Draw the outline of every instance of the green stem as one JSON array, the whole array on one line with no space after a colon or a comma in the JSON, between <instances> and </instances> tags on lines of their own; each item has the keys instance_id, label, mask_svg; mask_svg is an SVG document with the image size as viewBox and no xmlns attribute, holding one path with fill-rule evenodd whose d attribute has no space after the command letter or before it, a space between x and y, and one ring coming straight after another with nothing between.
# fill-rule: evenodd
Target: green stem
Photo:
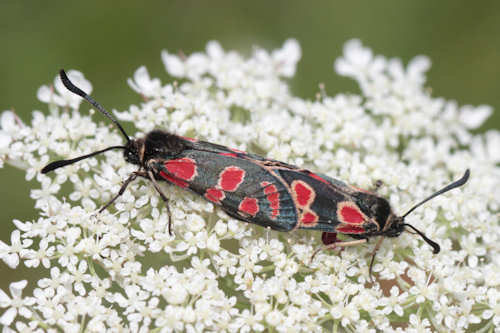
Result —
<instances>
[{"instance_id":1,"label":"green stem","mask_svg":"<svg viewBox=\"0 0 500 333\"><path fill-rule=\"evenodd\" d=\"M338 327L339 321L335 320L334 320L332 328L332 333L337 333L338 329Z\"/></svg>"}]
</instances>

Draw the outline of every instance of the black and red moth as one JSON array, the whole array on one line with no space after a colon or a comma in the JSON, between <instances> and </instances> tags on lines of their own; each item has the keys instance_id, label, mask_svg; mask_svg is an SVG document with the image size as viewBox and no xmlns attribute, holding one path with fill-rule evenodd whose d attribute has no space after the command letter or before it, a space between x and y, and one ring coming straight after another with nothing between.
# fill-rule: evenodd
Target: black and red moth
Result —
<instances>
[{"instance_id":1,"label":"black and red moth","mask_svg":"<svg viewBox=\"0 0 500 333\"><path fill-rule=\"evenodd\" d=\"M85 99L111 120L123 134L127 142L124 146L114 146L72 159L52 162L43 168L41 172L45 174L56 169L113 149L123 149L126 161L140 167L125 180L118 194L99 211L104 210L122 194L130 183L138 177L149 179L168 207L168 199L157 183L163 181L191 191L203 197L218 206L230 216L243 221L280 231L291 231L297 229L319 230L323 232L322 239L327 248L342 247L364 243L372 236L398 237L408 226L418 233L433 249L434 253L441 251L439 246L414 227L404 222L405 217L422 204L439 195L466 183L470 174L468 169L462 178L448 185L417 204L401 217L394 214L388 201L374 192L362 190L330 177L278 161L219 145L180 136L161 130L153 130L142 138L131 140L116 119L99 104L70 81L62 69L59 77L67 89ZM337 232L355 238L351 241L341 241L336 238ZM169 210L169 231L171 231L170 212Z\"/></svg>"}]
</instances>

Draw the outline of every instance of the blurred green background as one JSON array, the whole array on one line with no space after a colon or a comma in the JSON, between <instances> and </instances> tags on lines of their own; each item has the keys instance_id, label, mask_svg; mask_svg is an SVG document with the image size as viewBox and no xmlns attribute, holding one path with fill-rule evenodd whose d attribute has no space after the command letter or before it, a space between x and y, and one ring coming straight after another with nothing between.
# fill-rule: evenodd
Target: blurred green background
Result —
<instances>
[{"instance_id":1,"label":"blurred green background","mask_svg":"<svg viewBox=\"0 0 500 333\"><path fill-rule=\"evenodd\" d=\"M25 122L30 122L32 109L47 112L47 107L35 98L39 85L51 83L60 68L81 70L94 86L93 96L107 108L125 109L130 103L138 103L140 99L125 82L140 65L146 65L152 75L168 80L159 55L162 48L174 52L181 50L186 54L204 49L207 40L219 40L225 49L237 49L248 54L255 44L270 49L281 46L286 38L294 37L301 43L303 54L296 76L291 83L292 91L301 97L314 98L319 83L325 83L328 94L333 95L339 92L358 92L357 86L351 81L333 74L332 63L341 53L343 44L349 39L358 38L377 53L407 61L418 54L428 55L434 64L429 73L428 84L434 95L457 100L461 104L490 104L497 111L479 131L500 127L500 1L475 2L450 0L442 1L266 1L97 1L12 1L2 0L0 4L0 40L2 44L0 55L0 110L14 109ZM10 234L13 229L12 219L31 220L37 216L29 195L32 184L25 181L23 172L7 166L0 170L1 208L1 239L10 245ZM7 290L9 282L26 278L37 279L41 272L21 266L14 271L0 261L0 288Z\"/></svg>"}]
</instances>

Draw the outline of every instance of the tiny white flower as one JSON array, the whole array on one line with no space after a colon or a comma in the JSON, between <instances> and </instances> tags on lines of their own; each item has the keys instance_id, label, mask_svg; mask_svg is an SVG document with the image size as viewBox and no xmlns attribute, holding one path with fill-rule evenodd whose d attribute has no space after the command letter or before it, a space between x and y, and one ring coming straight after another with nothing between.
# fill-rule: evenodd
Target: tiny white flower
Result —
<instances>
[{"instance_id":1,"label":"tiny white flower","mask_svg":"<svg viewBox=\"0 0 500 333\"><path fill-rule=\"evenodd\" d=\"M229 272L229 274L234 275L236 271L237 263L238 265L238 260L237 256L234 255L224 249L221 249L213 258L216 263L217 263L218 271L221 276L226 276Z\"/></svg>"},{"instance_id":2,"label":"tiny white flower","mask_svg":"<svg viewBox=\"0 0 500 333\"><path fill-rule=\"evenodd\" d=\"M25 263L27 267L37 267L41 263L46 268L50 268L50 261L55 251L54 245L49 247L49 243L46 239L42 239L39 244L39 248L37 251L31 250L27 251L23 256L27 259Z\"/></svg>"},{"instance_id":3,"label":"tiny white flower","mask_svg":"<svg viewBox=\"0 0 500 333\"><path fill-rule=\"evenodd\" d=\"M11 324L14 320L18 314L28 319L32 317L32 312L27 308L34 303L32 298L22 298L22 290L26 287L27 283L26 279L21 281L14 282L9 285L9 289L12 296L11 298L2 290L0 290L0 306L4 308L9 307L0 318L0 323L7 326Z\"/></svg>"},{"instance_id":4,"label":"tiny white flower","mask_svg":"<svg viewBox=\"0 0 500 333\"><path fill-rule=\"evenodd\" d=\"M184 304L189 294L188 293L186 289L182 286L174 286L176 287L171 287L167 288L163 291L162 296L169 304L177 305Z\"/></svg>"},{"instance_id":5,"label":"tiny white flower","mask_svg":"<svg viewBox=\"0 0 500 333\"><path fill-rule=\"evenodd\" d=\"M31 197L37 201L36 208L47 209L52 203L54 201L53 194L57 193L60 189L60 185L54 182L48 177L43 177L41 184L43 188L39 189L31 190Z\"/></svg>"},{"instance_id":6,"label":"tiny white flower","mask_svg":"<svg viewBox=\"0 0 500 333\"><path fill-rule=\"evenodd\" d=\"M50 278L43 278L38 281L38 286L44 289L49 290L53 293L61 287L66 287L70 282L70 276L66 272L62 273L58 267L52 267L50 271Z\"/></svg>"},{"instance_id":7,"label":"tiny white flower","mask_svg":"<svg viewBox=\"0 0 500 333\"><path fill-rule=\"evenodd\" d=\"M301 49L299 44L297 40L293 39L287 39L282 48L272 53L273 59L279 67L279 73L286 77L292 77L295 73L297 63L301 57Z\"/></svg>"},{"instance_id":8,"label":"tiny white flower","mask_svg":"<svg viewBox=\"0 0 500 333\"><path fill-rule=\"evenodd\" d=\"M331 308L330 313L334 319L340 319L342 326L347 326L347 325L355 323L360 317L359 311L354 304L346 304L348 305L341 304L337 304Z\"/></svg>"},{"instance_id":9,"label":"tiny white flower","mask_svg":"<svg viewBox=\"0 0 500 333\"><path fill-rule=\"evenodd\" d=\"M493 111L491 107L486 105L483 105L475 108L471 106L463 106L460 111L460 120L464 125L467 128L471 129L475 129L481 126L487 118L489 118Z\"/></svg>"},{"instance_id":10,"label":"tiny white flower","mask_svg":"<svg viewBox=\"0 0 500 333\"><path fill-rule=\"evenodd\" d=\"M415 314L411 314L409 318L409 323L408 332L417 333L431 332L429 320L425 318L423 320L416 315Z\"/></svg>"},{"instance_id":11,"label":"tiny white flower","mask_svg":"<svg viewBox=\"0 0 500 333\"><path fill-rule=\"evenodd\" d=\"M279 326L282 322L283 318L282 313L277 310L275 310L270 312L266 315L265 319L268 324L273 326L275 327Z\"/></svg>"},{"instance_id":12,"label":"tiny white flower","mask_svg":"<svg viewBox=\"0 0 500 333\"><path fill-rule=\"evenodd\" d=\"M3 111L0 115L0 129L5 133L11 135L20 134L19 131L21 126L24 126L19 118L14 112L7 110Z\"/></svg>"},{"instance_id":13,"label":"tiny white flower","mask_svg":"<svg viewBox=\"0 0 500 333\"><path fill-rule=\"evenodd\" d=\"M388 315L393 312L397 314L400 318L404 313L403 306L408 297L408 293L404 292L400 293L400 291L397 286L393 286L390 290L390 296L382 300L382 302L385 306L383 312Z\"/></svg>"},{"instance_id":14,"label":"tiny white flower","mask_svg":"<svg viewBox=\"0 0 500 333\"><path fill-rule=\"evenodd\" d=\"M374 61L373 54L371 50L363 46L359 40L354 39L345 44L344 49L345 58L338 59L335 63L335 69L338 74L347 76L370 75L368 74L374 75L382 69L384 64L380 62L382 59L378 61Z\"/></svg>"},{"instance_id":15,"label":"tiny white flower","mask_svg":"<svg viewBox=\"0 0 500 333\"><path fill-rule=\"evenodd\" d=\"M20 234L20 230L14 230L11 234L11 244L10 246L0 240L0 257L9 267L14 268L18 267L19 261L19 257L20 253L24 251L24 249L29 247L33 242L31 239L25 239L21 242Z\"/></svg>"},{"instance_id":16,"label":"tiny white flower","mask_svg":"<svg viewBox=\"0 0 500 333\"><path fill-rule=\"evenodd\" d=\"M78 266L72 265L68 265L68 270L71 275L71 277L75 291L81 296L85 295L86 291L84 284L90 282L91 278L91 274L86 274L88 266L86 261L79 261Z\"/></svg>"},{"instance_id":17,"label":"tiny white flower","mask_svg":"<svg viewBox=\"0 0 500 333\"><path fill-rule=\"evenodd\" d=\"M139 93L146 97L159 97L161 93L161 83L159 79L155 78L156 79L151 79L147 70L143 65L136 70L134 74L134 79L128 79L127 82L132 89L138 93Z\"/></svg>"},{"instance_id":18,"label":"tiny white flower","mask_svg":"<svg viewBox=\"0 0 500 333\"><path fill-rule=\"evenodd\" d=\"M162 54L161 54L163 62L167 72L171 75L175 77L181 77L185 75L185 72L184 65L180 58L176 56L170 54L166 51L162 51Z\"/></svg>"}]
</instances>

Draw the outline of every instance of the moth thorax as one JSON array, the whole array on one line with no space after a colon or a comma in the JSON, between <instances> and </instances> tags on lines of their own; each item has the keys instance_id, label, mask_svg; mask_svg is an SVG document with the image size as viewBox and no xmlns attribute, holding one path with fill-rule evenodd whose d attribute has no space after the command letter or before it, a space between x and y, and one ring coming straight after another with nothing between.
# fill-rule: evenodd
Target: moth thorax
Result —
<instances>
[{"instance_id":1,"label":"moth thorax","mask_svg":"<svg viewBox=\"0 0 500 333\"><path fill-rule=\"evenodd\" d=\"M161 130L153 130L146 135L144 142L144 152L143 159L147 161L152 158L171 158L176 156L183 152L187 148L186 145L185 140L178 136Z\"/></svg>"},{"instance_id":2,"label":"moth thorax","mask_svg":"<svg viewBox=\"0 0 500 333\"><path fill-rule=\"evenodd\" d=\"M393 214L389 202L385 199L376 195L371 193L360 192L356 194L357 204L365 214L375 220L379 227L379 230L384 230L388 228L390 223L389 219Z\"/></svg>"}]
</instances>

